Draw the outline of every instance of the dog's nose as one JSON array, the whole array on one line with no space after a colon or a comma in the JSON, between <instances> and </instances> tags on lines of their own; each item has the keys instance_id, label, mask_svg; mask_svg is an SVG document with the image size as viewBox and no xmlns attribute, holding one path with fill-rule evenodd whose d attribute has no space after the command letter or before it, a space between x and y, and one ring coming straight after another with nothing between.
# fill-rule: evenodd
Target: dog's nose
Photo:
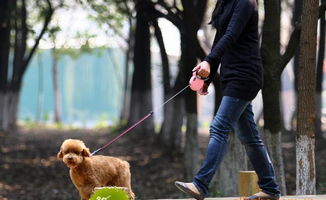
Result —
<instances>
[{"instance_id":1,"label":"dog's nose","mask_svg":"<svg viewBox=\"0 0 326 200\"><path fill-rule=\"evenodd\" d=\"M72 157L68 157L68 159L70 162L73 158Z\"/></svg>"}]
</instances>

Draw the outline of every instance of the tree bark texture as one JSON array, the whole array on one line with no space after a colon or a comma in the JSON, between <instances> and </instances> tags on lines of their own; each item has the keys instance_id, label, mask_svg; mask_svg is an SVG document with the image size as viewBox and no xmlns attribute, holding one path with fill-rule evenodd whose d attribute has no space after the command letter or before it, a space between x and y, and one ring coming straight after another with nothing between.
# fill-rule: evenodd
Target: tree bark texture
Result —
<instances>
[{"instance_id":1,"label":"tree bark texture","mask_svg":"<svg viewBox=\"0 0 326 200\"><path fill-rule=\"evenodd\" d=\"M300 41L300 48L298 74L298 96L297 101L298 113L297 120L298 118L296 144L296 164L297 168L296 187L296 193L301 195L302 194L308 195L316 193L315 157L314 153L315 145L315 122L316 118L315 113L315 105L316 73L315 69L316 63L316 51L317 31L317 27L319 0L303 0L302 25L302 29Z\"/></svg>"},{"instance_id":2,"label":"tree bark texture","mask_svg":"<svg viewBox=\"0 0 326 200\"><path fill-rule=\"evenodd\" d=\"M5 93L0 93L0 104L1 108L0 109L2 112L2 118L1 123L0 125L2 130L6 131L14 129L16 124L12 122L16 122L17 120L18 105L19 99L19 92L17 91L12 91L8 92L8 91Z\"/></svg>"},{"instance_id":3,"label":"tree bark texture","mask_svg":"<svg viewBox=\"0 0 326 200\"><path fill-rule=\"evenodd\" d=\"M316 185L315 154L314 155L315 147L315 139L310 137L311 136L303 135L298 135L296 138L296 167L297 165L296 172L296 194L299 195L309 195L316 194Z\"/></svg>"},{"instance_id":4,"label":"tree bark texture","mask_svg":"<svg viewBox=\"0 0 326 200\"><path fill-rule=\"evenodd\" d=\"M302 1L304 0L296 0L294 3L294 7L292 21L292 25L294 26L301 23L302 7ZM294 86L295 94L296 96L297 90L297 79L299 56L300 47L299 45L295 52L295 55L293 59L293 63L294 81ZM295 126L297 113L296 107L292 114L291 121L291 128L294 132L296 129L296 124Z\"/></svg>"},{"instance_id":5,"label":"tree bark texture","mask_svg":"<svg viewBox=\"0 0 326 200\"><path fill-rule=\"evenodd\" d=\"M301 19L302 11L303 0L296 0L294 3L294 8L292 21L292 25L294 26L299 23L301 23ZM296 93L297 91L297 71L299 59L299 46L295 54L294 59L294 65L293 67L295 76L294 77L294 86Z\"/></svg>"},{"instance_id":6,"label":"tree bark texture","mask_svg":"<svg viewBox=\"0 0 326 200\"><path fill-rule=\"evenodd\" d=\"M282 142L282 135L281 131L275 134L276 133L269 133L265 128L264 133L264 143L266 143L267 148L269 151L269 153L270 157L274 159L273 162L274 168L280 170L276 170L276 178L278 183L286 183L285 178L284 163L283 156L278 156L281 155L282 155L282 148L280 147ZM285 185L281 185L283 193L287 192L286 191Z\"/></svg>"}]
</instances>

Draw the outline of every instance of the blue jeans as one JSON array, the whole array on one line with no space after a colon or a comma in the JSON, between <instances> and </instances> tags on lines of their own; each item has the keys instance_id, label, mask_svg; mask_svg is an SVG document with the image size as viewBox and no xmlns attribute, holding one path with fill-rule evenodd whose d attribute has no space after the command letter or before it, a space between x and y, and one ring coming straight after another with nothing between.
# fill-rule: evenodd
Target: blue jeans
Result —
<instances>
[{"instance_id":1,"label":"blue jeans","mask_svg":"<svg viewBox=\"0 0 326 200\"><path fill-rule=\"evenodd\" d=\"M252 109L251 101L249 101L227 96L223 96L221 103L216 115L213 120L210 127L210 137L207 149L206 157L199 171L195 177L193 182L197 188L201 191L202 194L206 196L208 192L208 187L214 175L216 170L223 158L225 154L227 146L228 135L237 127L237 134L242 144L245 145L246 152L257 174L259 179L258 183L263 192L280 197L280 191L275 179L274 169L265 147L260 137L255 124Z\"/></svg>"}]
</instances>

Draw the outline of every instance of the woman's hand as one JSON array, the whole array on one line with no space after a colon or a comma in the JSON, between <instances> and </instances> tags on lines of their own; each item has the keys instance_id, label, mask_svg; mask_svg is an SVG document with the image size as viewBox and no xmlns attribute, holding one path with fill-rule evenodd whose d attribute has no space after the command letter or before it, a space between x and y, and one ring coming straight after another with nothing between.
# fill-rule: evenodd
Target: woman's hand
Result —
<instances>
[{"instance_id":1,"label":"woman's hand","mask_svg":"<svg viewBox=\"0 0 326 200\"><path fill-rule=\"evenodd\" d=\"M209 76L210 72L210 65L207 61L203 61L200 63L194 68L193 69L192 71L195 72L193 71L197 71L197 73L200 77L205 78L207 78Z\"/></svg>"}]
</instances>

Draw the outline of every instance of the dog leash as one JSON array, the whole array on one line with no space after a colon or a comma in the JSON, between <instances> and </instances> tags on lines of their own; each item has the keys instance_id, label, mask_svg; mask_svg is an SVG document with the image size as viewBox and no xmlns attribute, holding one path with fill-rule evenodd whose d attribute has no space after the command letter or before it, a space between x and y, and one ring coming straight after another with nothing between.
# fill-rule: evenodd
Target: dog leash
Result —
<instances>
[{"instance_id":1,"label":"dog leash","mask_svg":"<svg viewBox=\"0 0 326 200\"><path fill-rule=\"evenodd\" d=\"M191 88L192 82L189 83L189 84L167 100L165 102L155 109L151 111L137 122L132 125L120 134L115 137L110 141L101 147L91 153L91 156L95 155L95 154L104 149L126 134L140 124L148 118L154 114L154 110L155 112L158 110L162 108L166 104L177 96L185 90L190 86Z\"/></svg>"}]
</instances>

